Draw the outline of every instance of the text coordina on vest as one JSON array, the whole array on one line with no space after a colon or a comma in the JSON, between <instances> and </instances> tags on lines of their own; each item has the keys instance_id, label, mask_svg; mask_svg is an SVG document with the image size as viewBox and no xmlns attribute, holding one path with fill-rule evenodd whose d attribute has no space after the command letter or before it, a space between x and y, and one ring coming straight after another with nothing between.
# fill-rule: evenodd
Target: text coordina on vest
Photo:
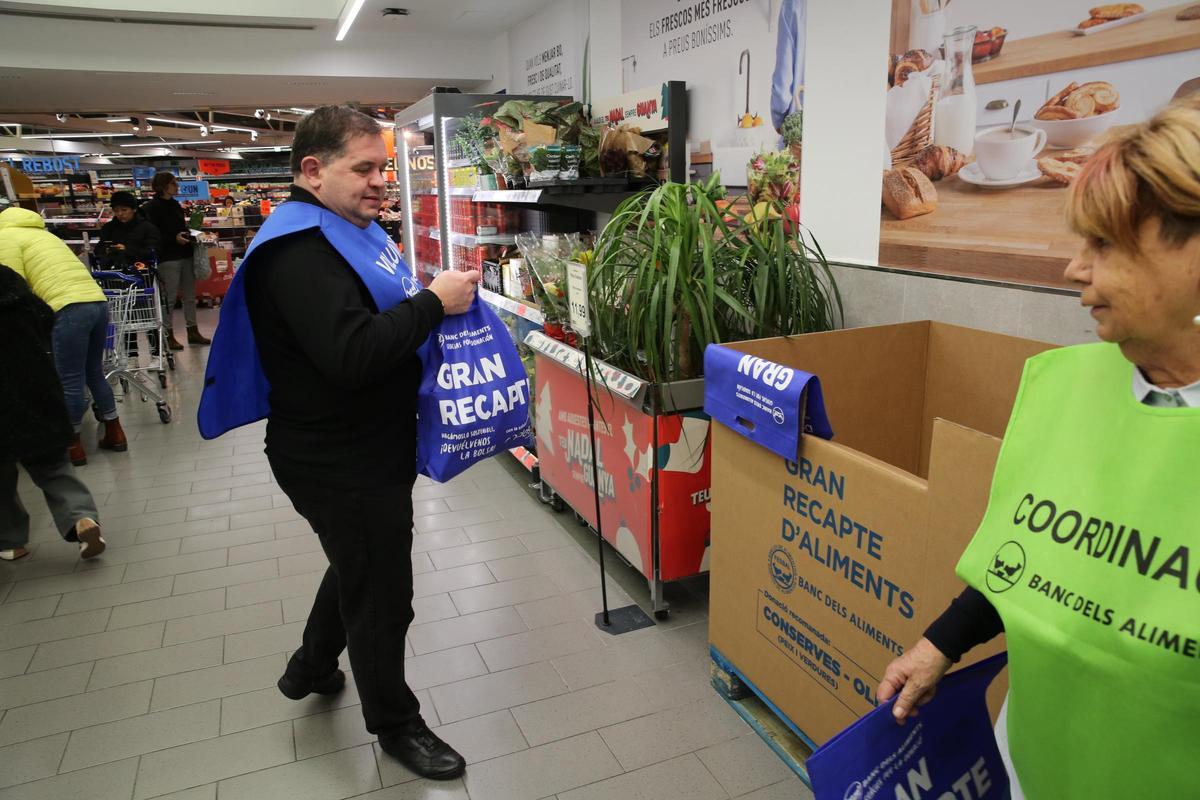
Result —
<instances>
[{"instance_id":1,"label":"text coordina on vest","mask_svg":"<svg viewBox=\"0 0 1200 800\"><path fill-rule=\"evenodd\" d=\"M1071 508L1062 508L1051 499L1025 494L1018 502L1012 522L1036 534L1046 533L1056 543L1072 547L1075 551L1124 569L1132 568L1139 574L1153 580L1179 584L1179 589L1200 591L1200 565L1192 561L1190 547L1181 544L1173 548L1159 536L1145 533L1134 527L1089 515Z\"/></svg>"}]
</instances>

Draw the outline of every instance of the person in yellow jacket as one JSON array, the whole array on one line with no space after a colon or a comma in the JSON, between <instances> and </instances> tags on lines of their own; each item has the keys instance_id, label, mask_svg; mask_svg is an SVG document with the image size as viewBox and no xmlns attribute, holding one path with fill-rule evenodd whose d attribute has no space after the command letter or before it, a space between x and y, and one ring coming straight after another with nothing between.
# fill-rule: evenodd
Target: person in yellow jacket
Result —
<instances>
[{"instance_id":1,"label":"person in yellow jacket","mask_svg":"<svg viewBox=\"0 0 1200 800\"><path fill-rule=\"evenodd\" d=\"M74 433L69 452L72 463L77 466L88 463L80 434L83 417L88 405L85 387L89 390L104 426L104 433L99 442L101 449L127 451L127 439L119 421L114 395L104 375L102 360L107 332L108 319L106 298L87 268L63 241L47 230L41 216L35 212L15 206L0 212L0 261L26 280L34 294L51 307L55 314L52 340L54 357Z\"/></svg>"},{"instance_id":2,"label":"person in yellow jacket","mask_svg":"<svg viewBox=\"0 0 1200 800\"><path fill-rule=\"evenodd\" d=\"M1094 318L1100 343L1051 350L1028 361L994 474L987 512L956 570L969 586L927 630L924 637L888 666L877 695L881 702L896 697L892 713L901 722L932 696L941 677L966 650L1004 631L1008 643L1010 691L995 730L1016 800L1195 797L1195 758L1200 749L1200 463L1200 95L1177 101L1142 124L1116 129L1084 167L1067 196L1067 222L1085 241L1065 271Z\"/></svg>"}]
</instances>

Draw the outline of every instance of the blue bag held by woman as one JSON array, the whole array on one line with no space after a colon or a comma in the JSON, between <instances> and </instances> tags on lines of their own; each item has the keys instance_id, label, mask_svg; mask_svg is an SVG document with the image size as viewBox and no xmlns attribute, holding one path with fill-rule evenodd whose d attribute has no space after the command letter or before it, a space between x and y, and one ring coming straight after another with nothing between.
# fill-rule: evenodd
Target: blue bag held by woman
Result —
<instances>
[{"instance_id":1,"label":"blue bag held by woman","mask_svg":"<svg viewBox=\"0 0 1200 800\"><path fill-rule=\"evenodd\" d=\"M529 381L509 332L493 311L476 297L470 309L462 315L448 316L419 352L424 368L418 396L418 472L437 481L448 481L478 461L510 448L532 445L529 409Z\"/></svg>"}]
</instances>

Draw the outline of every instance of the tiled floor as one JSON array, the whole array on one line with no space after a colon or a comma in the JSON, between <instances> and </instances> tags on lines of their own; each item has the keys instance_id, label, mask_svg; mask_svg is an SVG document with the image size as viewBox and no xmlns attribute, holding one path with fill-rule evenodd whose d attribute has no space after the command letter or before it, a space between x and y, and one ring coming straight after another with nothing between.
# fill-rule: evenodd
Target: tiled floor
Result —
<instances>
[{"instance_id":1,"label":"tiled floor","mask_svg":"<svg viewBox=\"0 0 1200 800\"><path fill-rule=\"evenodd\" d=\"M127 454L94 453L80 473L97 497L110 550L87 564L55 534L40 497L26 481L21 489L34 518L33 556L21 562L0 564L0 798L118 800L299 800L465 798L476 800L733 798L768 800L812 796L709 686L704 586L675 590L673 618L655 628L613 638L596 630L591 620L600 596L597 564L569 514L554 514L533 500L509 464L489 461L444 486L421 480L415 492L417 513L414 558L417 618L408 638L408 675L428 721L471 762L465 779L441 784L418 779L380 751L364 728L352 675L341 696L292 702L273 686L295 646L325 562L316 538L273 481L262 450L262 426L243 429L209 443L200 440L193 421L205 353L193 348L181 354L169 396L177 416L171 425L159 425L153 406L131 399L121 409L132 442ZM646 599L643 586L628 568L617 567L608 589L613 606ZM202 328L216 322L212 311L202 313Z\"/></svg>"}]
</instances>

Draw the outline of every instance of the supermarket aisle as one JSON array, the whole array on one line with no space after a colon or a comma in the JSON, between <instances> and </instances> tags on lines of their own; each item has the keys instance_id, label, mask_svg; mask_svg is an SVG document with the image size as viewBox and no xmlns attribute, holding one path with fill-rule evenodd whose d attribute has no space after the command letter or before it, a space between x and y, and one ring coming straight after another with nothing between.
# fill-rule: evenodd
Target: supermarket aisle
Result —
<instances>
[{"instance_id":1,"label":"supermarket aisle","mask_svg":"<svg viewBox=\"0 0 1200 800\"><path fill-rule=\"evenodd\" d=\"M539 505L502 461L481 464L446 486L421 480L416 491L416 622L410 632L408 670L427 720L470 761L466 779L440 785L418 779L374 747L363 726L352 675L342 696L293 702L273 686L298 638L326 561L314 536L273 482L262 449L261 425L209 443L201 441L193 423L205 352L191 347L181 354L170 398L177 420L161 426L152 407L133 400L121 407L131 444L129 454L94 453L80 472L98 498L110 550L86 565L53 531L43 503L26 481L21 491L36 518L31 557L0 565L0 788L0 798L299 800L454 798L489 800L627 798L804 798L810 793L708 686L705 600L681 596L676 617L661 627L613 638L596 631L590 620L600 601L596 561L568 529L574 522ZM631 602L626 592L610 582L613 606ZM201 310L201 328L210 332L216 312Z\"/></svg>"}]
</instances>

